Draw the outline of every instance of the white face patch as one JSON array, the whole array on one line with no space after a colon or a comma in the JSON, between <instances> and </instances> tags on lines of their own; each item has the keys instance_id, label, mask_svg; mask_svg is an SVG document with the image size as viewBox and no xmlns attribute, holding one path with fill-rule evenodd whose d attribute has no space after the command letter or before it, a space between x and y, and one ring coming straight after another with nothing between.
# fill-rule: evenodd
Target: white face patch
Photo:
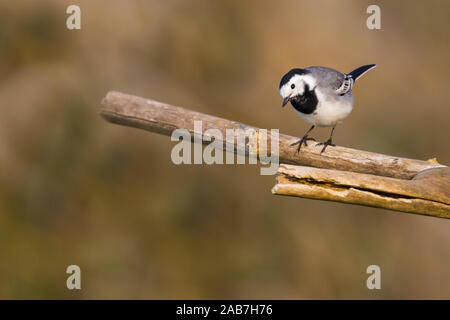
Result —
<instances>
[{"instance_id":1,"label":"white face patch","mask_svg":"<svg viewBox=\"0 0 450 320\"><path fill-rule=\"evenodd\" d=\"M311 90L316 86L316 82L314 78L310 75L306 74L308 75L295 75L285 84L280 88L280 94L283 99L287 97L292 97L298 95L303 95L304 92L305 84L307 84Z\"/></svg>"}]
</instances>

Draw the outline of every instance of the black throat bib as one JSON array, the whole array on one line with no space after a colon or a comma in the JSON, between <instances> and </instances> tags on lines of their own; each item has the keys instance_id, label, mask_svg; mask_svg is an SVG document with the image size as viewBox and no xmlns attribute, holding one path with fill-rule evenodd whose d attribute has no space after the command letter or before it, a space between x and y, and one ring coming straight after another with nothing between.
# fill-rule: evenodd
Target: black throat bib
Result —
<instances>
[{"instance_id":1,"label":"black throat bib","mask_svg":"<svg viewBox=\"0 0 450 320\"><path fill-rule=\"evenodd\" d=\"M316 109L318 102L318 100L314 90L309 90L309 86L305 85L304 95L298 95L294 97L290 100L291 104L294 108L297 111L305 114L309 114L313 113Z\"/></svg>"}]
</instances>

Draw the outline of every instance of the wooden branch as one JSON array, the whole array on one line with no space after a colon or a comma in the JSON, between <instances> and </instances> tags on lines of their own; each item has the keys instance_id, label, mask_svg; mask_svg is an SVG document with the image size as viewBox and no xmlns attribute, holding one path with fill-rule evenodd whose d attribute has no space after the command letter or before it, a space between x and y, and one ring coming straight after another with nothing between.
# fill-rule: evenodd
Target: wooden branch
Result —
<instances>
[{"instance_id":1,"label":"wooden branch","mask_svg":"<svg viewBox=\"0 0 450 320\"><path fill-rule=\"evenodd\" d=\"M315 147L313 143L303 148L299 154L295 154L295 149L289 145L299 139L295 137L279 134L279 159L281 163L326 169L322 170L310 168L280 165L278 183L273 189L273 193L373 206L408 212L427 214L448 218L450 214L449 205L449 168L440 164L434 159L426 161L402 158L337 146L327 148L325 152L320 154L321 147ZM193 111L144 98L113 91L108 93L102 102L101 115L109 122L138 128L170 136L174 129L184 128L192 134L202 134L194 131L194 120L201 120L203 129L219 129L226 138L226 129L254 129L259 135L260 129L237 122ZM257 157L263 152L271 151L248 145L245 151L248 156ZM203 137L203 143L210 143L210 137ZM224 145L235 143L224 138ZM267 145L270 146L270 136ZM423 172L424 176L418 174Z\"/></svg>"},{"instance_id":2,"label":"wooden branch","mask_svg":"<svg viewBox=\"0 0 450 320\"><path fill-rule=\"evenodd\" d=\"M445 218L450 218L450 168L436 168L426 170L418 174L411 180L406 180L358 173L281 164L278 171L277 183L272 190L273 194L285 195L363 205L399 211L428 215Z\"/></svg>"}]
</instances>

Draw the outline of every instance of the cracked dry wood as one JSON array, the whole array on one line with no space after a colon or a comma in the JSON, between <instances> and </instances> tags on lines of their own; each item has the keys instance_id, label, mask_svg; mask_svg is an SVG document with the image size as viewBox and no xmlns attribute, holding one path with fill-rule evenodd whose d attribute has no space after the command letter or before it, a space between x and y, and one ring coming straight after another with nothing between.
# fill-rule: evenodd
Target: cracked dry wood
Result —
<instances>
[{"instance_id":1,"label":"cracked dry wood","mask_svg":"<svg viewBox=\"0 0 450 320\"><path fill-rule=\"evenodd\" d=\"M439 168L429 169L417 175L412 180L407 180L356 173L281 164L278 171L277 183L272 190L274 194L333 201L383 208L398 211L434 216L444 218L450 218L450 168Z\"/></svg>"},{"instance_id":2,"label":"cracked dry wood","mask_svg":"<svg viewBox=\"0 0 450 320\"><path fill-rule=\"evenodd\" d=\"M337 146L328 149L320 155L321 148L310 144L302 149L298 155L290 145L299 139L288 135L279 134L279 159L281 163L305 166L332 170L328 174L333 176L334 180L326 181L318 181L299 178L302 183L293 183L292 179L278 177L278 184L273 188L274 193L372 206L401 211L445 217L449 216L448 208L449 204L448 199L450 190L448 168L438 163L435 158L426 161L397 157ZM234 140L226 141L226 129L253 129L258 136L264 130L233 121L140 97L118 92L110 91L102 101L101 116L109 122L142 129L170 136L175 129L187 129L192 136L199 133L194 131L194 120L202 120L202 130L218 129L224 137L224 149L233 144L234 153L240 151L235 147ZM263 150L258 146L247 144L245 148L245 155L255 157L270 151L270 136L267 142L268 150ZM359 174L366 174L358 177L357 184L353 186L355 180L346 174ZM203 143L210 143L210 137L204 135ZM288 166L282 166L279 170L287 170ZM342 186L334 183L338 178Z\"/></svg>"}]
</instances>

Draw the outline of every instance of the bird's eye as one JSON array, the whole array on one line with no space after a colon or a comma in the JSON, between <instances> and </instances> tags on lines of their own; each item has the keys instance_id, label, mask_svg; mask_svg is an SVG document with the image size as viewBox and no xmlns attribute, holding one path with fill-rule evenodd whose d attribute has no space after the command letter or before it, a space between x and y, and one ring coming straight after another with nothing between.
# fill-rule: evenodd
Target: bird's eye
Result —
<instances>
[{"instance_id":1,"label":"bird's eye","mask_svg":"<svg viewBox=\"0 0 450 320\"><path fill-rule=\"evenodd\" d=\"M291 84L291 89L294 89L295 88L295 84Z\"/></svg>"}]
</instances>

